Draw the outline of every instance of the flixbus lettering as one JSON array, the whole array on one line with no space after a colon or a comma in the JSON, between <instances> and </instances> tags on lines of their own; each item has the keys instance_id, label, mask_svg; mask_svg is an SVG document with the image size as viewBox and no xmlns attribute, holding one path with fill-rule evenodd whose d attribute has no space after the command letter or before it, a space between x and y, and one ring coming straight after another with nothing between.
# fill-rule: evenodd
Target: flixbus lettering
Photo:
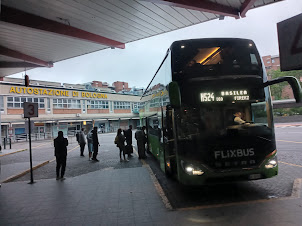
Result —
<instances>
[{"instance_id":1,"label":"flixbus lettering","mask_svg":"<svg viewBox=\"0 0 302 226\"><path fill-rule=\"evenodd\" d=\"M216 159L236 158L242 157L253 156L255 155L254 148L242 148L244 149L227 150L220 151L216 151L214 152L215 158Z\"/></svg>"}]
</instances>

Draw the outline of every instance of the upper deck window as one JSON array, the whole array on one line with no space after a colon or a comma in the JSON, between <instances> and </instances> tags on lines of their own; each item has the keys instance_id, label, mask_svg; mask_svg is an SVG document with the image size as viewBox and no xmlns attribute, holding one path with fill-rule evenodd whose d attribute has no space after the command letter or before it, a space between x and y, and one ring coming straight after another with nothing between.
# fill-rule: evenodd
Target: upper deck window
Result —
<instances>
[{"instance_id":1,"label":"upper deck window","mask_svg":"<svg viewBox=\"0 0 302 226\"><path fill-rule=\"evenodd\" d=\"M217 40L204 40L200 41L196 40L190 40L185 43L177 43L171 46L172 52L172 65L173 75L175 80L196 77L218 76L231 75L257 75L262 76L261 61L257 50L254 44L248 40ZM181 46L185 46L185 48L181 48Z\"/></svg>"}]
</instances>

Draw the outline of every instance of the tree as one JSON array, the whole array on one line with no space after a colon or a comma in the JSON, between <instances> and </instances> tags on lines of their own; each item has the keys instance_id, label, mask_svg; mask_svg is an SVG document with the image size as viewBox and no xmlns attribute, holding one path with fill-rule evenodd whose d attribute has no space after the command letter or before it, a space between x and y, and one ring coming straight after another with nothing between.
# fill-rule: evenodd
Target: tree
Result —
<instances>
[{"instance_id":1,"label":"tree","mask_svg":"<svg viewBox=\"0 0 302 226\"><path fill-rule=\"evenodd\" d=\"M300 81L300 85L302 85L300 78L302 77L302 70L298 70L281 72L280 70L272 70L268 72L269 76L273 79L280 78L278 77L291 76L295 77ZM288 84L285 82L282 83L276 84L271 86L270 89L271 89L271 93L275 100L279 100L282 99L282 91Z\"/></svg>"}]
</instances>

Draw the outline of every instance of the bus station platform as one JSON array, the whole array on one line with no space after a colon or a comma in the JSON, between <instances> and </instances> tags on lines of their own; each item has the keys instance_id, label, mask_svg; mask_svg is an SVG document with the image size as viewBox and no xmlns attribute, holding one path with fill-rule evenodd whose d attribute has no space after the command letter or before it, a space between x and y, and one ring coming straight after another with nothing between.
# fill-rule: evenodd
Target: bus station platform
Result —
<instances>
[{"instance_id":1,"label":"bus station platform","mask_svg":"<svg viewBox=\"0 0 302 226\"><path fill-rule=\"evenodd\" d=\"M293 195L285 198L226 204L194 207L185 209L172 209L168 202L161 193L160 187L150 172L146 164L141 167L117 169L110 168L85 174L80 176L68 178L64 181L52 179L37 180L33 185L26 182L14 182L2 184L0 191L0 225L126 225L271 225L301 225L302 219L301 180L298 180L293 190Z\"/></svg>"}]
</instances>

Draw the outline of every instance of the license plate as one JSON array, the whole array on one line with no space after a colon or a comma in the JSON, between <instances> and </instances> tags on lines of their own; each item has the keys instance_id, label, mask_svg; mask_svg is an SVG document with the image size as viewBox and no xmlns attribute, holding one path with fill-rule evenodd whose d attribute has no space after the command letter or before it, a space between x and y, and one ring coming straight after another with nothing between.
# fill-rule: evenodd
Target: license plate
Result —
<instances>
[{"instance_id":1,"label":"license plate","mask_svg":"<svg viewBox=\"0 0 302 226\"><path fill-rule=\"evenodd\" d=\"M250 175L249 176L250 181L251 180L260 179L261 178L261 174L252 174Z\"/></svg>"}]
</instances>

